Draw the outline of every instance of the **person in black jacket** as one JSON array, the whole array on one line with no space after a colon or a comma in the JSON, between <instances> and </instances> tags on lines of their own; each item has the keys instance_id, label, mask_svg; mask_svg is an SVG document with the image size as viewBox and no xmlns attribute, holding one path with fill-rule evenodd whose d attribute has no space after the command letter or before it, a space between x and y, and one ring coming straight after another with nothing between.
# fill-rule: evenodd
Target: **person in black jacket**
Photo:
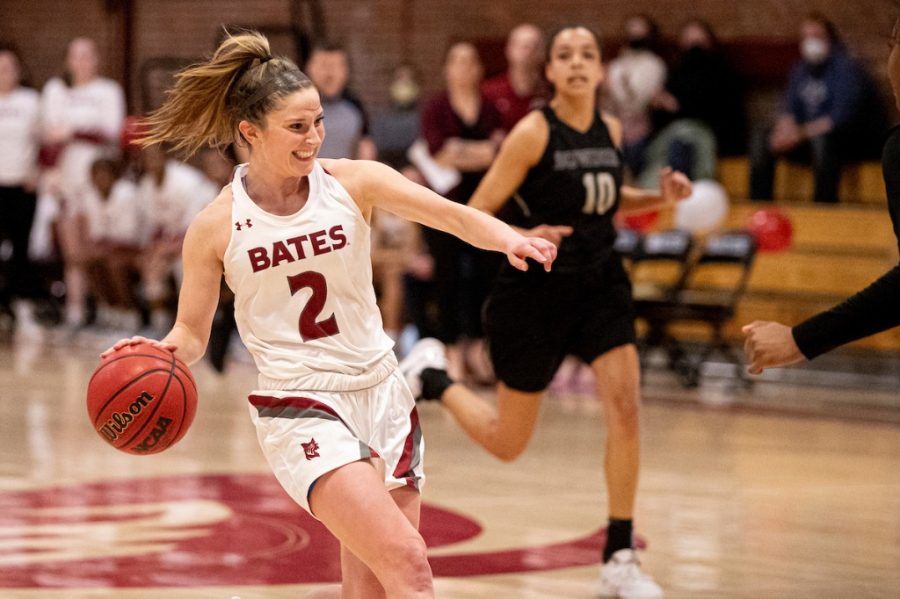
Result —
<instances>
[{"instance_id":1,"label":"person in black jacket","mask_svg":"<svg viewBox=\"0 0 900 599\"><path fill-rule=\"evenodd\" d=\"M746 338L745 347L751 373L758 374L767 368L789 365L812 359L839 346L900 325L900 266L898 264L866 288L829 310L821 313L793 327L776 322L757 321L743 327ZM891 129L883 148L882 164L890 217L900 247L900 126ZM891 37L891 50L888 60L888 74L897 107L900 110L900 18L897 18Z\"/></svg>"}]
</instances>

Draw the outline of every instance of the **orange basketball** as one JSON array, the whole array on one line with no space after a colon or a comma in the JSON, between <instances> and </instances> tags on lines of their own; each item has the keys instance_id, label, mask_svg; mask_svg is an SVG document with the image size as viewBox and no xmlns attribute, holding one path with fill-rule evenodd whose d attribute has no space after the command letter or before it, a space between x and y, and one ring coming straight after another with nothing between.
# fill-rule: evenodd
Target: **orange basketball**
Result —
<instances>
[{"instance_id":1,"label":"orange basketball","mask_svg":"<svg viewBox=\"0 0 900 599\"><path fill-rule=\"evenodd\" d=\"M87 393L87 408L93 427L104 440L115 448L128 453L142 455L157 453L172 446L185 435L196 414L197 395L195 382L187 366L171 352L144 343L124 347L104 358L89 382Z\"/></svg>"}]
</instances>

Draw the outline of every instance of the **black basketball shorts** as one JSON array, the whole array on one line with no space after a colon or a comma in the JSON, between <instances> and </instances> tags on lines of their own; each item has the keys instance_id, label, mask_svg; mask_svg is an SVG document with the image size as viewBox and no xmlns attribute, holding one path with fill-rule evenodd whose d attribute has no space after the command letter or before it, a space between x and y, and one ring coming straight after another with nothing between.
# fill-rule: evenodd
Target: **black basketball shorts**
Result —
<instances>
[{"instance_id":1,"label":"black basketball shorts","mask_svg":"<svg viewBox=\"0 0 900 599\"><path fill-rule=\"evenodd\" d=\"M635 342L634 312L630 282L618 258L611 258L602 266L575 272L546 272L534 266L527 272L504 269L486 303L484 311L484 327L495 372L499 380L512 389L527 392L538 392L547 388L565 356L571 353L588 363L614 348Z\"/></svg>"}]
</instances>

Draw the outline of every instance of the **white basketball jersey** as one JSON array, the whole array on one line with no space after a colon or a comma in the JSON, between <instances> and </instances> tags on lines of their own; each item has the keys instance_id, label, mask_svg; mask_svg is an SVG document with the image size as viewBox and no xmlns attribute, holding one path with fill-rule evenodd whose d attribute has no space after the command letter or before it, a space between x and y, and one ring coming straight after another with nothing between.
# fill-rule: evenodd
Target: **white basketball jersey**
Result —
<instances>
[{"instance_id":1,"label":"white basketball jersey","mask_svg":"<svg viewBox=\"0 0 900 599\"><path fill-rule=\"evenodd\" d=\"M350 377L358 377L370 371L392 352L393 342L384 332L373 288L370 252L370 228L358 207L345 188L316 161L309 178L309 198L301 210L289 216L277 216L264 211L249 198L242 182L248 165L237 166L231 187L233 196L231 238L224 256L225 280L235 295L235 316L238 329L260 372L260 387L306 389L347 388Z\"/></svg>"}]
</instances>

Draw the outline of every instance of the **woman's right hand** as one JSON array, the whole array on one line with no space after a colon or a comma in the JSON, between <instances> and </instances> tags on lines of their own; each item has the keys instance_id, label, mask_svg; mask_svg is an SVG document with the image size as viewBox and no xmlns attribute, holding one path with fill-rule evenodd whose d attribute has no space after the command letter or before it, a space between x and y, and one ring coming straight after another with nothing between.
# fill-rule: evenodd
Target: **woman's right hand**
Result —
<instances>
[{"instance_id":1,"label":"woman's right hand","mask_svg":"<svg viewBox=\"0 0 900 599\"><path fill-rule=\"evenodd\" d=\"M175 345L152 339L141 336L132 336L134 337L119 340L111 347L100 354L100 358L105 358L115 352L127 346L145 343L166 351L170 351L174 353L177 349Z\"/></svg>"},{"instance_id":2,"label":"woman's right hand","mask_svg":"<svg viewBox=\"0 0 900 599\"><path fill-rule=\"evenodd\" d=\"M538 237L549 241L558 247L564 238L572 234L573 230L572 226L560 225L549 225L543 224L528 230L524 231L524 235L532 237Z\"/></svg>"},{"instance_id":3,"label":"woman's right hand","mask_svg":"<svg viewBox=\"0 0 900 599\"><path fill-rule=\"evenodd\" d=\"M752 374L761 374L765 369L795 364L805 360L795 341L791 327L777 322L763 321L755 321L750 324L743 326L741 330L745 336L745 351L749 365L747 370Z\"/></svg>"},{"instance_id":4,"label":"woman's right hand","mask_svg":"<svg viewBox=\"0 0 900 599\"><path fill-rule=\"evenodd\" d=\"M543 238L519 236L506 250L507 257L512 266L522 271L528 271L528 265L525 259L530 258L542 265L545 271L549 272L553 262L557 255L557 249L555 245Z\"/></svg>"}]
</instances>

